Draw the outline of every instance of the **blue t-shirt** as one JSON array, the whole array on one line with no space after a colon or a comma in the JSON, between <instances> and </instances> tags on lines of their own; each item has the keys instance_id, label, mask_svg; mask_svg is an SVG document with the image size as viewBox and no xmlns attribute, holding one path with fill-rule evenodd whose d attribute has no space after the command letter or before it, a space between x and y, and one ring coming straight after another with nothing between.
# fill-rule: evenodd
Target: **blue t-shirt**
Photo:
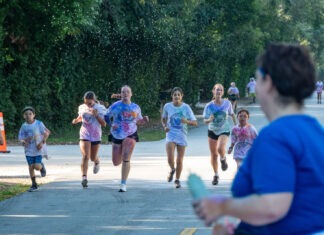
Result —
<instances>
[{"instance_id":1,"label":"blue t-shirt","mask_svg":"<svg viewBox=\"0 0 324 235\"><path fill-rule=\"evenodd\" d=\"M324 230L324 129L317 120L307 115L290 115L275 120L262 130L254 142L235 178L231 189L234 197L242 197L253 194L263 194L287 192L293 193L293 201L287 215L281 220L265 226L253 226L242 222L238 227L248 230L250 234L272 235L289 234L309 234L318 231Z\"/></svg>"},{"instance_id":2,"label":"blue t-shirt","mask_svg":"<svg viewBox=\"0 0 324 235\"><path fill-rule=\"evenodd\" d=\"M111 124L111 129L110 128L111 133L115 139L123 139L130 135L131 135L137 131L137 121L143 119L140 107L136 104L134 103L126 104L121 101L117 101L109 107L105 115L105 119L107 123ZM113 119L112 123L110 123L110 122L111 117Z\"/></svg>"}]
</instances>

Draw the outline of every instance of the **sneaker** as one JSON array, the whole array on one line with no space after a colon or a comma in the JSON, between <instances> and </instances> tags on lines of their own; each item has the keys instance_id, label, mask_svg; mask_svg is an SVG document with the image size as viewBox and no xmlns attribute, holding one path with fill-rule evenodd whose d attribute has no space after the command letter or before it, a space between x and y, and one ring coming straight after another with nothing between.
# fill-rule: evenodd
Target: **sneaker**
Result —
<instances>
[{"instance_id":1,"label":"sneaker","mask_svg":"<svg viewBox=\"0 0 324 235\"><path fill-rule=\"evenodd\" d=\"M28 190L28 192L34 192L38 190L38 189L37 185L32 185Z\"/></svg>"},{"instance_id":2,"label":"sneaker","mask_svg":"<svg viewBox=\"0 0 324 235\"><path fill-rule=\"evenodd\" d=\"M120 184L120 188L119 192L126 192L127 191L126 186L126 184Z\"/></svg>"},{"instance_id":3,"label":"sneaker","mask_svg":"<svg viewBox=\"0 0 324 235\"><path fill-rule=\"evenodd\" d=\"M180 181L176 179L175 182L174 180L175 186L176 188L180 188L181 186Z\"/></svg>"},{"instance_id":4,"label":"sneaker","mask_svg":"<svg viewBox=\"0 0 324 235\"><path fill-rule=\"evenodd\" d=\"M43 163L41 163L42 167L40 171L42 177L45 177L46 175L46 169Z\"/></svg>"},{"instance_id":5,"label":"sneaker","mask_svg":"<svg viewBox=\"0 0 324 235\"><path fill-rule=\"evenodd\" d=\"M223 159L225 160L221 160L221 169L224 171L226 171L228 167L228 165L226 161L226 158Z\"/></svg>"},{"instance_id":6,"label":"sneaker","mask_svg":"<svg viewBox=\"0 0 324 235\"><path fill-rule=\"evenodd\" d=\"M93 173L96 174L99 172L100 168L100 162L98 163L94 163L93 168Z\"/></svg>"},{"instance_id":7,"label":"sneaker","mask_svg":"<svg viewBox=\"0 0 324 235\"><path fill-rule=\"evenodd\" d=\"M212 185L217 185L219 181L219 176L214 176L212 181Z\"/></svg>"},{"instance_id":8,"label":"sneaker","mask_svg":"<svg viewBox=\"0 0 324 235\"><path fill-rule=\"evenodd\" d=\"M171 169L167 178L167 181L170 182L173 180L174 172L175 174L175 169Z\"/></svg>"},{"instance_id":9,"label":"sneaker","mask_svg":"<svg viewBox=\"0 0 324 235\"><path fill-rule=\"evenodd\" d=\"M87 188L88 187L87 183L88 183L87 179L83 179L81 183L83 187L83 188Z\"/></svg>"}]
</instances>

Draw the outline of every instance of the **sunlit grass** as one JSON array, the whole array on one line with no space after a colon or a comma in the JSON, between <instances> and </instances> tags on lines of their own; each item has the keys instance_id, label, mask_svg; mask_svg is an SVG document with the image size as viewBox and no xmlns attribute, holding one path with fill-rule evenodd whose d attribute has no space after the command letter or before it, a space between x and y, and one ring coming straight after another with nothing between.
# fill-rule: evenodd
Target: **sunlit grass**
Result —
<instances>
[{"instance_id":1,"label":"sunlit grass","mask_svg":"<svg viewBox=\"0 0 324 235\"><path fill-rule=\"evenodd\" d=\"M1 183L0 181L0 201L7 199L20 194L27 191L27 190L30 186L29 185L21 184L17 184Z\"/></svg>"}]
</instances>

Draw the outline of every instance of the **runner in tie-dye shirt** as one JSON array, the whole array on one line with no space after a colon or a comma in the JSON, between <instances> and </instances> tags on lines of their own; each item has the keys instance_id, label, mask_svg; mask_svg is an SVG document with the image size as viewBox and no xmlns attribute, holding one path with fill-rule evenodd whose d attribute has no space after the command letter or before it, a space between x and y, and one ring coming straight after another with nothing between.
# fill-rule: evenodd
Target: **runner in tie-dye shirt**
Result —
<instances>
[{"instance_id":1,"label":"runner in tie-dye shirt","mask_svg":"<svg viewBox=\"0 0 324 235\"><path fill-rule=\"evenodd\" d=\"M248 123L249 115L249 111L245 109L240 109L237 115L237 118L239 122L240 123L236 125L232 128L231 137L231 144L228 150L228 154L231 154L234 149L233 157L237 164L237 168L239 168L242 162L242 161L246 156L248 151L251 147L254 140L257 136L257 132L256 128L252 125Z\"/></svg>"},{"instance_id":2,"label":"runner in tie-dye shirt","mask_svg":"<svg viewBox=\"0 0 324 235\"><path fill-rule=\"evenodd\" d=\"M131 102L132 92L131 88L126 85L121 88L121 101L118 101L111 105L107 111L105 117L106 123L111 123L111 127L110 131L112 135L112 160L114 165L117 166L122 163L122 177L119 192L126 192L126 183L130 170L130 162L131 156L135 146L135 144L138 140L137 129L137 124L146 124L149 120L148 116L142 117L141 111L140 107L136 104Z\"/></svg>"},{"instance_id":3,"label":"runner in tie-dye shirt","mask_svg":"<svg viewBox=\"0 0 324 235\"><path fill-rule=\"evenodd\" d=\"M101 127L107 126L104 119L104 115L106 111L105 106L101 105L97 100L95 93L91 91L87 91L84 96L84 104L80 105L78 109L78 117L72 120L72 124L76 124L82 122L80 130L80 148L82 155L81 172L82 170L82 181L81 183L84 188L88 187L87 173L88 169L88 164L90 158L94 162L93 169L94 174L98 173L100 166L100 160L97 155L100 146L102 133Z\"/></svg>"},{"instance_id":4,"label":"runner in tie-dye shirt","mask_svg":"<svg viewBox=\"0 0 324 235\"><path fill-rule=\"evenodd\" d=\"M211 155L211 164L213 168L214 172L212 183L213 185L217 185L219 180L218 169L218 155L220 155L221 168L224 172L228 167L226 160L226 145L228 138L230 134L230 124L228 120L228 116L231 116L234 124L236 124L235 116L230 101L226 99L222 99L224 92L224 87L220 84L215 84L213 90L213 100L206 105L203 113L204 123L208 125L208 139L209 147Z\"/></svg>"},{"instance_id":5,"label":"runner in tie-dye shirt","mask_svg":"<svg viewBox=\"0 0 324 235\"><path fill-rule=\"evenodd\" d=\"M189 105L182 101L183 96L183 92L181 88L176 87L171 90L172 102L165 104L162 114L162 124L166 133L166 148L168 159L168 163L171 169L167 179L168 182L172 182L174 173L176 172L176 176L175 183L176 188L181 188L180 179L179 181L183 166L183 159L185 151L187 144L187 125L197 126L197 121ZM175 169L175 165L174 152L177 148L177 165Z\"/></svg>"}]
</instances>

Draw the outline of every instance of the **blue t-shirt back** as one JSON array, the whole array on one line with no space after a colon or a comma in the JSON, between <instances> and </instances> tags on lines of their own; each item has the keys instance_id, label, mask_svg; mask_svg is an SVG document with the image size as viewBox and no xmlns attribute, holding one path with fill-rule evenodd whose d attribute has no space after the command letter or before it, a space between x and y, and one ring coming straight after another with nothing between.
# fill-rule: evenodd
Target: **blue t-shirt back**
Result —
<instances>
[{"instance_id":1,"label":"blue t-shirt back","mask_svg":"<svg viewBox=\"0 0 324 235\"><path fill-rule=\"evenodd\" d=\"M239 227L250 231L250 234L274 234L278 235L283 234L309 234L313 232L324 230L324 129L317 120L307 115L291 115L279 118L271 123L260 132L236 176L233 182L232 189L232 193L234 197L243 197L252 194L264 194L286 192L292 192L294 196L291 207L287 215L282 219L274 223L264 226L252 226L242 222Z\"/></svg>"}]
</instances>

